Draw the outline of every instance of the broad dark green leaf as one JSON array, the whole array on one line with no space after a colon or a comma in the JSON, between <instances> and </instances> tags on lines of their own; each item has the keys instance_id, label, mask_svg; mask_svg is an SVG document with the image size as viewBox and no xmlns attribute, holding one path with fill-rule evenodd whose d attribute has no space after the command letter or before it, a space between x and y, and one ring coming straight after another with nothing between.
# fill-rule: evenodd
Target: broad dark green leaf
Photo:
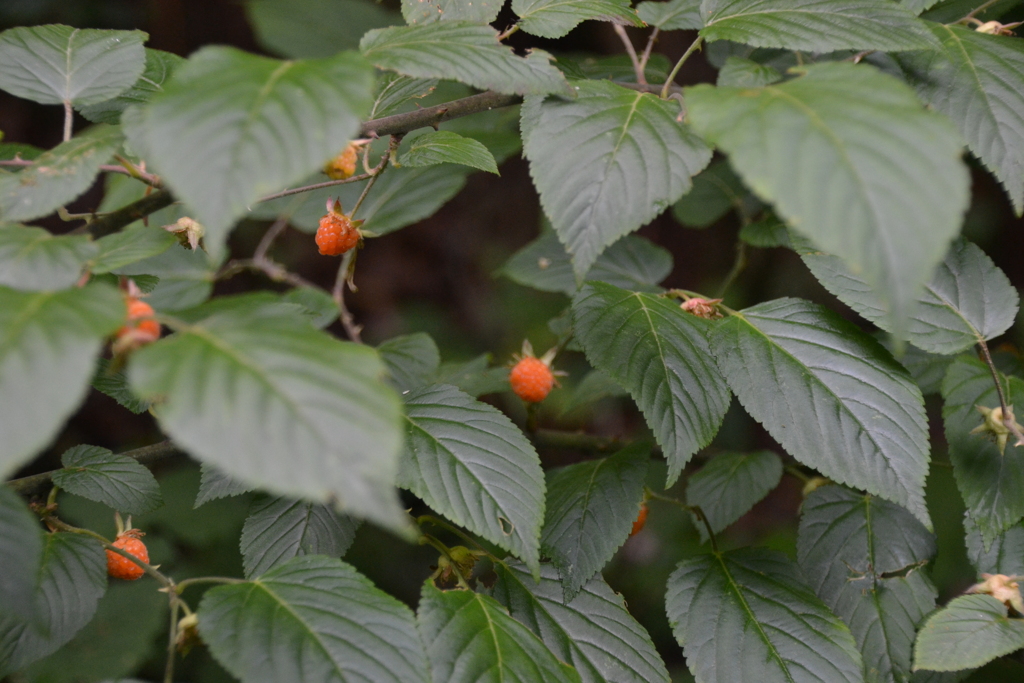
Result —
<instances>
[{"instance_id":1,"label":"broad dark green leaf","mask_svg":"<svg viewBox=\"0 0 1024 683\"><path fill-rule=\"evenodd\" d=\"M685 29L701 29L704 25L700 12L701 0L671 0L667 2L656 2L652 0L648 0L637 4L637 13L644 22L663 31Z\"/></svg>"},{"instance_id":2,"label":"broad dark green leaf","mask_svg":"<svg viewBox=\"0 0 1024 683\"><path fill-rule=\"evenodd\" d=\"M504 414L449 385L434 385L405 394L406 444L398 476L399 485L410 490L437 511L462 526L523 559L535 574L539 569L539 537L544 514L544 477L536 451L519 429Z\"/></svg>"},{"instance_id":3,"label":"broad dark green leaf","mask_svg":"<svg viewBox=\"0 0 1024 683\"><path fill-rule=\"evenodd\" d=\"M33 165L25 167L16 173L0 174L0 219L7 221L25 221L45 216L77 198L91 186L101 166L114 154L122 140L121 132L117 127L98 125L44 153L34 160Z\"/></svg>"},{"instance_id":4,"label":"broad dark green leaf","mask_svg":"<svg viewBox=\"0 0 1024 683\"><path fill-rule=\"evenodd\" d=\"M792 240L788 227L776 217L770 214L742 227L739 234L739 238L752 246L760 248L791 247Z\"/></svg>"},{"instance_id":5,"label":"broad dark green leaf","mask_svg":"<svg viewBox=\"0 0 1024 683\"><path fill-rule=\"evenodd\" d=\"M490 367L492 357L486 353L464 363L456 362L444 363L438 368L437 383L442 384L450 384L473 397L501 392L510 390L509 381L509 368L505 366Z\"/></svg>"},{"instance_id":6,"label":"broad dark green leaf","mask_svg":"<svg viewBox=\"0 0 1024 683\"><path fill-rule=\"evenodd\" d=\"M571 393L562 406L562 415L573 417L585 415L585 419L590 419L587 409L603 399L629 395L624 388L601 371L595 370L589 373L573 388Z\"/></svg>"},{"instance_id":7,"label":"broad dark green leaf","mask_svg":"<svg viewBox=\"0 0 1024 683\"><path fill-rule=\"evenodd\" d=\"M305 555L292 560L251 581L212 588L204 596L198 610L200 635L216 659L231 673L247 683L293 681L409 683L428 682L427 664L412 612L405 605L381 591L349 565L337 559Z\"/></svg>"},{"instance_id":8,"label":"broad dark green leaf","mask_svg":"<svg viewBox=\"0 0 1024 683\"><path fill-rule=\"evenodd\" d=\"M529 34L545 38L558 38L567 34L584 20L607 21L622 25L643 26L644 22L637 16L637 12L631 8L631 0L512 0L511 8L520 18L518 22L520 29Z\"/></svg>"},{"instance_id":9,"label":"broad dark green leaf","mask_svg":"<svg viewBox=\"0 0 1024 683\"><path fill-rule=\"evenodd\" d=\"M865 682L884 683L908 680L911 674L911 659L916 627L935 606L936 590L921 569L936 553L935 538L905 509L870 495L859 494L838 486L825 486L815 490L804 500L798 540L798 563L817 595L849 625L864 659Z\"/></svg>"},{"instance_id":10,"label":"broad dark green leaf","mask_svg":"<svg viewBox=\"0 0 1024 683\"><path fill-rule=\"evenodd\" d=\"M1020 521L1024 513L1024 446L1014 446L1015 440L1011 435L1004 448L983 433L971 434L972 430L983 425L984 419L976 407L994 408L999 406L997 390L988 367L975 357L961 356L951 366L941 387L944 400L943 417L950 458L957 483L969 513L981 532L986 548L1001 533ZM1016 377L1008 377L1000 373L1008 405L1024 407L1024 381Z\"/></svg>"},{"instance_id":11,"label":"broad dark green leaf","mask_svg":"<svg viewBox=\"0 0 1024 683\"><path fill-rule=\"evenodd\" d=\"M691 456L710 442L720 426L730 402L729 389L713 361L706 336L716 323L683 312L677 303L660 297L625 291L608 284L589 282L582 288L573 303L576 337L581 342L589 361L629 391L643 413L668 461L668 486L676 480Z\"/></svg>"},{"instance_id":12,"label":"broad dark green leaf","mask_svg":"<svg viewBox=\"0 0 1024 683\"><path fill-rule=\"evenodd\" d=\"M1013 575L1024 575L1024 522L1019 522L1002 533L987 547L971 515L965 515L966 542L968 557L978 573Z\"/></svg>"},{"instance_id":13,"label":"broad dark green leaf","mask_svg":"<svg viewBox=\"0 0 1024 683\"><path fill-rule=\"evenodd\" d=\"M915 649L914 668L938 671L955 671L981 666L996 658L1024 647L1024 619L1007 617L1007 607L990 595L966 595L953 599L944 609L933 614L925 623L918 635Z\"/></svg>"},{"instance_id":14,"label":"broad dark green leaf","mask_svg":"<svg viewBox=\"0 0 1024 683\"><path fill-rule=\"evenodd\" d=\"M709 147L679 119L679 103L627 89L605 81L574 81L575 98L528 99L522 110L524 149L543 208L572 257L576 276L584 276L607 246L653 219L692 187L690 178L706 166L712 156Z\"/></svg>"},{"instance_id":15,"label":"broad dark green leaf","mask_svg":"<svg viewBox=\"0 0 1024 683\"><path fill-rule=\"evenodd\" d=\"M779 553L761 547L699 556L683 561L669 579L666 600L667 613L675 635L682 646L690 669L701 683L733 683L741 681L757 681L761 683L862 683L861 658L849 629L806 586L795 563Z\"/></svg>"},{"instance_id":16,"label":"broad dark green leaf","mask_svg":"<svg viewBox=\"0 0 1024 683\"><path fill-rule=\"evenodd\" d=\"M910 373L914 380L925 395L940 393L943 380L949 367L955 359L954 357L929 353L919 349L913 345L907 344L903 348L898 360ZM880 342L891 352L895 351L891 336L878 335Z\"/></svg>"},{"instance_id":17,"label":"broad dark green leaf","mask_svg":"<svg viewBox=\"0 0 1024 683\"><path fill-rule=\"evenodd\" d=\"M94 369L94 361L104 337L117 329L125 317L124 298L116 288L103 284L90 284L85 287L54 292L24 293L0 286L0 434L0 478L5 478L47 445L86 395Z\"/></svg>"},{"instance_id":18,"label":"broad dark green leaf","mask_svg":"<svg viewBox=\"0 0 1024 683\"><path fill-rule=\"evenodd\" d=\"M338 319L339 309L331 294L322 289L310 287L297 287L284 294L282 300L288 302L295 303L303 307L308 315L313 326L319 329L324 329Z\"/></svg>"},{"instance_id":19,"label":"broad dark green leaf","mask_svg":"<svg viewBox=\"0 0 1024 683\"><path fill-rule=\"evenodd\" d=\"M401 16L375 2L364 0L246 0L247 14L260 44L272 52L290 58L304 59L330 57L342 50L356 49L363 34L368 30L401 24Z\"/></svg>"},{"instance_id":20,"label":"broad dark green leaf","mask_svg":"<svg viewBox=\"0 0 1024 683\"><path fill-rule=\"evenodd\" d=\"M561 579L564 602L572 601L584 586L604 567L629 536L643 501L643 490L649 459L649 446L641 443L626 448L610 457L583 462L547 472L546 511L540 544L545 555L551 557Z\"/></svg>"},{"instance_id":21,"label":"broad dark green leaf","mask_svg":"<svg viewBox=\"0 0 1024 683\"><path fill-rule=\"evenodd\" d=\"M493 156L482 142L447 131L436 131L421 135L412 140L407 150L400 155L401 166L418 167L432 166L446 163L458 164L497 174L498 170Z\"/></svg>"},{"instance_id":22,"label":"broad dark green leaf","mask_svg":"<svg viewBox=\"0 0 1024 683\"><path fill-rule=\"evenodd\" d=\"M20 97L44 104L68 103L77 106L93 104L115 97L130 87L142 74L145 64L144 41L149 37L145 32L84 29L52 24L41 26L12 28L0 34L0 88Z\"/></svg>"},{"instance_id":23,"label":"broad dark green leaf","mask_svg":"<svg viewBox=\"0 0 1024 683\"><path fill-rule=\"evenodd\" d=\"M686 500L688 504L699 506L716 534L735 522L778 485L782 475L782 462L776 454L770 451L757 451L746 453L723 453L715 456L697 472L687 477ZM704 543L709 539L704 525L699 522L696 526Z\"/></svg>"},{"instance_id":24,"label":"broad dark green leaf","mask_svg":"<svg viewBox=\"0 0 1024 683\"><path fill-rule=\"evenodd\" d=\"M380 344L377 350L397 388L403 392L424 386L432 382L436 377L440 363L440 355L436 344L428 334L422 332L393 338Z\"/></svg>"},{"instance_id":25,"label":"broad dark green leaf","mask_svg":"<svg viewBox=\"0 0 1024 683\"><path fill-rule=\"evenodd\" d=\"M707 41L728 40L759 47L826 52L844 49L898 51L930 48L936 42L922 22L911 12L898 4L884 0L706 0L700 7L704 23L701 34Z\"/></svg>"},{"instance_id":26,"label":"broad dark green leaf","mask_svg":"<svg viewBox=\"0 0 1024 683\"><path fill-rule=\"evenodd\" d=\"M922 393L907 373L878 342L821 306L797 299L779 299L754 306L726 319L711 332L710 343L722 372L744 407L794 457L835 480L865 490L903 505L930 528L923 492L929 461L928 435Z\"/></svg>"},{"instance_id":27,"label":"broad dark green leaf","mask_svg":"<svg viewBox=\"0 0 1024 683\"><path fill-rule=\"evenodd\" d=\"M488 26L462 21L378 29L368 32L361 41L360 48L366 58L376 66L414 77L453 79L478 88L513 94L544 94L567 90L567 85L563 76L550 62L550 55L542 50L534 50L525 58L516 56L510 48L498 42L496 31Z\"/></svg>"},{"instance_id":28,"label":"broad dark green leaf","mask_svg":"<svg viewBox=\"0 0 1024 683\"><path fill-rule=\"evenodd\" d=\"M91 122L117 124L120 120L121 114L128 105L146 103L157 93L162 92L163 86L173 71L186 60L172 53L145 48L145 69L134 85L114 98L79 108L80 113Z\"/></svg>"},{"instance_id":29,"label":"broad dark green leaf","mask_svg":"<svg viewBox=\"0 0 1024 683\"><path fill-rule=\"evenodd\" d=\"M503 0L402 0L402 14L408 24L427 24L442 21L463 21L481 24L488 24L495 20L504 3Z\"/></svg>"},{"instance_id":30,"label":"broad dark green leaf","mask_svg":"<svg viewBox=\"0 0 1024 683\"><path fill-rule=\"evenodd\" d=\"M35 604L33 599L38 580L38 575L43 553L43 536L38 517L30 512L21 498L6 486L0 486L0 547L5 549L0 555L0 613L22 618L31 621L34 617Z\"/></svg>"},{"instance_id":31,"label":"broad dark green leaf","mask_svg":"<svg viewBox=\"0 0 1024 683\"><path fill-rule=\"evenodd\" d=\"M552 565L542 565L541 580L537 584L525 568L516 562L495 566L499 579L490 592L508 610L512 617L532 630L559 659L572 665L578 671L582 683L668 683L668 673L647 632L629 613L622 597L611 589L600 575L594 577L570 603L563 603L562 587Z\"/></svg>"},{"instance_id":32,"label":"broad dark green leaf","mask_svg":"<svg viewBox=\"0 0 1024 683\"><path fill-rule=\"evenodd\" d=\"M308 555L321 555L341 558L354 540L358 522L344 515L340 515L326 505L280 497L263 496L253 501L242 531L240 542L244 571L247 578L257 577L297 556Z\"/></svg>"},{"instance_id":33,"label":"broad dark green leaf","mask_svg":"<svg viewBox=\"0 0 1024 683\"><path fill-rule=\"evenodd\" d=\"M1015 37L987 35L964 26L928 23L929 27L941 43L942 48L896 56L897 60L907 73L922 99L954 121L970 148L1003 184L1019 216L1024 212L1024 44Z\"/></svg>"},{"instance_id":34,"label":"broad dark green leaf","mask_svg":"<svg viewBox=\"0 0 1024 683\"><path fill-rule=\"evenodd\" d=\"M234 479L215 467L206 463L202 463L200 484L194 505L194 509L214 500L240 495L249 492L254 487Z\"/></svg>"},{"instance_id":35,"label":"broad dark green leaf","mask_svg":"<svg viewBox=\"0 0 1024 683\"><path fill-rule=\"evenodd\" d=\"M729 56L719 72L716 83L718 86L755 88L770 85L782 80L782 75L776 69L771 66L736 56Z\"/></svg>"},{"instance_id":36,"label":"broad dark green leaf","mask_svg":"<svg viewBox=\"0 0 1024 683\"><path fill-rule=\"evenodd\" d=\"M878 292L889 307L892 328L901 333L917 297L948 249L948 243L958 231L968 197L968 176L961 158L960 137L945 116L924 109L910 87L872 67L832 61L802 68L802 77L759 89L696 87L686 89L687 113L696 130L723 150L748 187L773 206L783 219L822 250L835 254ZM821 178L830 179L823 191Z\"/></svg>"},{"instance_id":37,"label":"broad dark green leaf","mask_svg":"<svg viewBox=\"0 0 1024 683\"><path fill-rule=\"evenodd\" d=\"M139 110L127 132L134 147L153 164L166 182L194 211L193 217L206 227L206 248L219 254L232 224L258 197L299 181L324 164L356 134L360 119L368 112L373 100L373 71L357 54L345 53L319 60L279 61L224 47L205 47L191 56L144 109Z\"/></svg>"},{"instance_id":38,"label":"broad dark green leaf","mask_svg":"<svg viewBox=\"0 0 1024 683\"><path fill-rule=\"evenodd\" d=\"M571 667L561 662L533 632L510 616L504 607L491 597L465 590L440 591L429 581L423 585L418 614L419 629L425 644L433 680L449 683L475 683L479 681L499 681L503 683L572 683L580 681L579 674Z\"/></svg>"},{"instance_id":39,"label":"broad dark green leaf","mask_svg":"<svg viewBox=\"0 0 1024 683\"><path fill-rule=\"evenodd\" d=\"M1006 276L979 247L963 239L957 239L932 275L913 309L906 326L906 339L921 349L934 353L953 354L966 350L980 341L994 338L1005 332L1014 323L1019 303L1018 294ZM837 257L811 249L798 247L797 251L813 274L827 289L860 314L883 329L891 330L891 316L886 304L864 280L856 275Z\"/></svg>"},{"instance_id":40,"label":"broad dark green leaf","mask_svg":"<svg viewBox=\"0 0 1024 683\"><path fill-rule=\"evenodd\" d=\"M62 455L63 469L53 473L53 484L69 492L106 505L118 511L134 515L142 514L161 506L163 502L159 485L150 471L133 458L113 453L107 449L94 446L83 445L71 448Z\"/></svg>"},{"instance_id":41,"label":"broad dark green leaf","mask_svg":"<svg viewBox=\"0 0 1024 683\"><path fill-rule=\"evenodd\" d=\"M126 276L145 275L159 278L158 283L147 298L147 302L158 311L176 311L191 308L204 302L211 295L216 269L217 261L201 250L193 251L177 245L173 245L161 254L116 269L117 274Z\"/></svg>"},{"instance_id":42,"label":"broad dark green leaf","mask_svg":"<svg viewBox=\"0 0 1024 683\"><path fill-rule=\"evenodd\" d=\"M101 238L96 243L97 254L90 263L90 270L95 274L100 274L123 268L128 265L163 253L177 243L175 235L159 226L150 226L140 225Z\"/></svg>"},{"instance_id":43,"label":"broad dark green leaf","mask_svg":"<svg viewBox=\"0 0 1024 683\"><path fill-rule=\"evenodd\" d=\"M9 224L0 226L0 285L26 291L57 290L71 287L81 278L86 264L97 252L97 248L87 235L71 235L55 236L41 228Z\"/></svg>"},{"instance_id":44,"label":"broad dark green leaf","mask_svg":"<svg viewBox=\"0 0 1024 683\"><path fill-rule=\"evenodd\" d=\"M749 193L724 159L713 163L693 178L693 187L673 207L673 216L682 223L690 227L703 228L715 223L731 209L745 210L748 201Z\"/></svg>"},{"instance_id":45,"label":"broad dark green leaf","mask_svg":"<svg viewBox=\"0 0 1024 683\"><path fill-rule=\"evenodd\" d=\"M213 314L133 354L128 374L131 385L141 398L163 397L155 411L164 430L188 452L242 481L277 493L321 501L334 500L347 511L395 529L404 529L407 523L393 488L401 439L398 396L382 381L383 365L372 348L339 341L312 327L293 304L268 304L261 298L218 299L219 306L199 310Z\"/></svg>"},{"instance_id":46,"label":"broad dark green leaf","mask_svg":"<svg viewBox=\"0 0 1024 683\"><path fill-rule=\"evenodd\" d=\"M133 394L128 386L126 377L123 370L112 371L110 360L103 358L98 358L96 362L96 371L92 379L92 387L113 399L121 406L136 414L147 411L150 405L148 401L143 401Z\"/></svg>"},{"instance_id":47,"label":"broad dark green leaf","mask_svg":"<svg viewBox=\"0 0 1024 683\"><path fill-rule=\"evenodd\" d=\"M628 290L656 293L663 291L658 285L672 270L672 257L670 252L639 236L627 235L616 242L600 255L584 279L605 282ZM578 288L570 256L553 231L544 231L540 237L527 245L511 257L500 270L502 274L520 284L544 291L561 292L572 296Z\"/></svg>"},{"instance_id":48,"label":"broad dark green leaf","mask_svg":"<svg viewBox=\"0 0 1024 683\"><path fill-rule=\"evenodd\" d=\"M36 619L31 621L24 620L8 613L0 614L0 677L52 653L69 640L90 621L106 588L107 563L103 548L96 540L80 535L68 533L45 534L38 588L32 596L35 601Z\"/></svg>"},{"instance_id":49,"label":"broad dark green leaf","mask_svg":"<svg viewBox=\"0 0 1024 683\"><path fill-rule=\"evenodd\" d=\"M368 119L376 119L396 113L414 100L421 99L429 95L437 87L438 79L419 79L384 71L379 77L376 97Z\"/></svg>"}]
</instances>

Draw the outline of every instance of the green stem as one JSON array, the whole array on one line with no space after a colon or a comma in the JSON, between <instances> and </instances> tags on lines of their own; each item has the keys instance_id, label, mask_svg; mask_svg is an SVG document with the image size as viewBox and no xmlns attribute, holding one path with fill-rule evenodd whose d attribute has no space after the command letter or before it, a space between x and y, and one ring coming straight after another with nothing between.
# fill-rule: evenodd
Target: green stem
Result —
<instances>
[{"instance_id":1,"label":"green stem","mask_svg":"<svg viewBox=\"0 0 1024 683\"><path fill-rule=\"evenodd\" d=\"M180 601L176 595L172 592L169 597L170 603L170 621L168 641L167 661L165 666L164 683L173 683L174 668L176 653L177 633L178 617Z\"/></svg>"},{"instance_id":2,"label":"green stem","mask_svg":"<svg viewBox=\"0 0 1024 683\"><path fill-rule=\"evenodd\" d=\"M970 12L961 19L953 23L965 23L974 18L979 14L990 8L1001 1L999 0L989 0Z\"/></svg>"},{"instance_id":3,"label":"green stem","mask_svg":"<svg viewBox=\"0 0 1024 683\"><path fill-rule=\"evenodd\" d=\"M165 588L173 590L175 584L171 579L160 572L154 567L131 554L115 546L103 536L93 531L72 526L52 516L48 516L43 519L46 524L65 532L88 536L97 540L108 550L122 556L136 564L156 580Z\"/></svg>"},{"instance_id":4,"label":"green stem","mask_svg":"<svg viewBox=\"0 0 1024 683\"><path fill-rule=\"evenodd\" d=\"M668 76L664 85L661 90L660 95L663 99L668 97L669 92L675 78L686 61L693 53L699 49L703 41L703 36L698 36L677 62Z\"/></svg>"},{"instance_id":5,"label":"green stem","mask_svg":"<svg viewBox=\"0 0 1024 683\"><path fill-rule=\"evenodd\" d=\"M708 534L712 549L716 554L719 550L717 544L715 535L712 529L709 521L700 506L690 505L678 499L657 493L645 486L644 491L647 498L672 504L680 507L692 513L703 523Z\"/></svg>"},{"instance_id":6,"label":"green stem","mask_svg":"<svg viewBox=\"0 0 1024 683\"><path fill-rule=\"evenodd\" d=\"M431 535L424 533L420 540L431 545L447 558L459 585L466 590L472 590L466 578L461 572L456 561L452 556L448 547L439 540Z\"/></svg>"},{"instance_id":7,"label":"green stem","mask_svg":"<svg viewBox=\"0 0 1024 683\"><path fill-rule=\"evenodd\" d=\"M176 593L181 594L189 587L196 585L208 583L219 584L232 584L245 583L246 581L242 579L227 577L218 577L213 576L209 577L197 577L184 580L176 584Z\"/></svg>"},{"instance_id":8,"label":"green stem","mask_svg":"<svg viewBox=\"0 0 1024 683\"><path fill-rule=\"evenodd\" d=\"M737 240L736 255L733 266L722 285L716 298L723 299L730 288L735 282L747 265L746 244L743 240Z\"/></svg>"},{"instance_id":9,"label":"green stem","mask_svg":"<svg viewBox=\"0 0 1024 683\"><path fill-rule=\"evenodd\" d=\"M421 515L415 519L417 525L421 526L426 523L432 524L440 527L454 534L464 541L475 546L480 550L487 554L491 559L495 559L492 554L477 541L464 532L453 525L441 519L431 515Z\"/></svg>"},{"instance_id":10,"label":"green stem","mask_svg":"<svg viewBox=\"0 0 1024 683\"><path fill-rule=\"evenodd\" d=\"M798 479L803 483L806 484L810 481L811 477L802 472L797 466L793 465L786 465L784 469L785 471Z\"/></svg>"}]
</instances>

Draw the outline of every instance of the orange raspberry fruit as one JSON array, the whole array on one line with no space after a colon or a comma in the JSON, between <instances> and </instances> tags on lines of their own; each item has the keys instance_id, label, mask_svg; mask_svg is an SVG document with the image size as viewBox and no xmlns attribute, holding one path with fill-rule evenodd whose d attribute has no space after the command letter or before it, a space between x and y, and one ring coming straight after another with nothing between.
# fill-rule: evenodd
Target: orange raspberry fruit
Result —
<instances>
[{"instance_id":1,"label":"orange raspberry fruit","mask_svg":"<svg viewBox=\"0 0 1024 683\"><path fill-rule=\"evenodd\" d=\"M328 213L320 219L319 226L315 237L315 241L321 255L335 256L342 255L358 245L361 238L361 234L358 228L362 221L353 221L342 212L340 202L336 200L328 200Z\"/></svg>"},{"instance_id":2,"label":"orange raspberry fruit","mask_svg":"<svg viewBox=\"0 0 1024 683\"><path fill-rule=\"evenodd\" d=\"M543 401L548 395L555 383L554 375L550 368L542 360L532 357L524 357L515 364L511 370L509 379L513 392L523 400L532 403Z\"/></svg>"},{"instance_id":3,"label":"orange raspberry fruit","mask_svg":"<svg viewBox=\"0 0 1024 683\"><path fill-rule=\"evenodd\" d=\"M106 550L108 573L110 577L126 580L136 580L143 576L144 570L136 563L110 550ZM113 543L114 547L125 551L142 561L148 563L149 559L148 550L140 538L144 533L136 529L130 529L119 534Z\"/></svg>"},{"instance_id":4,"label":"orange raspberry fruit","mask_svg":"<svg viewBox=\"0 0 1024 683\"><path fill-rule=\"evenodd\" d=\"M116 339L113 346L115 353L120 353L132 350L159 339L161 332L160 323L154 319L155 312L150 305L130 295L127 300L128 314L126 324L119 329L116 334Z\"/></svg>"},{"instance_id":5,"label":"orange raspberry fruit","mask_svg":"<svg viewBox=\"0 0 1024 683\"><path fill-rule=\"evenodd\" d=\"M362 145L355 142L348 144L345 149L325 165L323 172L330 178L334 180L341 180L346 179L354 175L356 170L359 152Z\"/></svg>"},{"instance_id":6,"label":"orange raspberry fruit","mask_svg":"<svg viewBox=\"0 0 1024 683\"><path fill-rule=\"evenodd\" d=\"M637 534L644 528L648 514L648 507L646 504L642 504L639 514L633 524L630 534L631 537Z\"/></svg>"}]
</instances>

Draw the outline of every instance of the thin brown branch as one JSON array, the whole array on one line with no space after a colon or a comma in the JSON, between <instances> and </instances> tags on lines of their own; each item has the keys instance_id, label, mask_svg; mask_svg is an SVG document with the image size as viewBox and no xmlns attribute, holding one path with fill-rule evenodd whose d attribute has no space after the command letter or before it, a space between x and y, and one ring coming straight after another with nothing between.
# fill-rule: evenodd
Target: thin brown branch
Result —
<instances>
[{"instance_id":1,"label":"thin brown branch","mask_svg":"<svg viewBox=\"0 0 1024 683\"><path fill-rule=\"evenodd\" d=\"M175 199L168 189L163 189L142 198L122 208L107 214L89 223L88 228L91 234L98 238L116 232L126 226L174 203Z\"/></svg>"},{"instance_id":2,"label":"thin brown branch","mask_svg":"<svg viewBox=\"0 0 1024 683\"><path fill-rule=\"evenodd\" d=\"M660 32L660 28L655 27L649 36L648 41L640 60L640 66L642 71L645 71L648 62L652 53L653 47Z\"/></svg>"},{"instance_id":3,"label":"thin brown branch","mask_svg":"<svg viewBox=\"0 0 1024 683\"><path fill-rule=\"evenodd\" d=\"M646 80L643 67L637 54L635 48L624 27L618 24L613 24L613 28L623 44L633 66L638 84L646 84Z\"/></svg>"},{"instance_id":4,"label":"thin brown branch","mask_svg":"<svg viewBox=\"0 0 1024 683\"><path fill-rule=\"evenodd\" d=\"M979 338L978 345L982 353L983 358L990 371L995 384L1000 405L1002 423L1015 438L1016 440L1015 446L1019 446L1024 445L1024 434L1017 423L1011 406L1008 406L1004 390L999 376L999 372L995 365L985 340Z\"/></svg>"},{"instance_id":5,"label":"thin brown branch","mask_svg":"<svg viewBox=\"0 0 1024 683\"><path fill-rule=\"evenodd\" d=\"M339 309L339 319L350 340L357 343L362 343L361 334L361 327L355 321L345 302L344 291L355 252L354 250L348 252L343 256L333 290L332 295Z\"/></svg>"},{"instance_id":6,"label":"thin brown branch","mask_svg":"<svg viewBox=\"0 0 1024 683\"><path fill-rule=\"evenodd\" d=\"M327 181L310 185L286 190L262 197L257 200L257 204L275 199L334 186L362 181L374 176L370 173L366 173L352 176L344 179Z\"/></svg>"},{"instance_id":7,"label":"thin brown branch","mask_svg":"<svg viewBox=\"0 0 1024 683\"><path fill-rule=\"evenodd\" d=\"M66 142L72 138L73 128L73 109L70 101L65 101L64 104L65 116L63 134L63 141Z\"/></svg>"}]
</instances>

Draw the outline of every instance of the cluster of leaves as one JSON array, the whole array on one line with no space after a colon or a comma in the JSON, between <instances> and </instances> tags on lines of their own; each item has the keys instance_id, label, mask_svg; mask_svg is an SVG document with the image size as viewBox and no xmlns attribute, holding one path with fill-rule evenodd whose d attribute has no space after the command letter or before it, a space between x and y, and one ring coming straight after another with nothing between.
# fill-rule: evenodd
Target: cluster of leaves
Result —
<instances>
[{"instance_id":1,"label":"cluster of leaves","mask_svg":"<svg viewBox=\"0 0 1024 683\"><path fill-rule=\"evenodd\" d=\"M425 218L458 192L472 168L491 172L522 147L551 229L505 264L506 277L573 298L559 326L564 347L581 350L595 372L582 387L632 396L667 464L666 487L675 484L719 430L733 396L795 462L835 483L810 492L803 505L797 561L760 547L720 552L714 537L778 485L784 463L771 452L718 454L686 479L686 506L703 519L712 552L684 559L667 585L666 611L698 681L948 681L1024 645L1024 621L991 595L965 596L935 614L937 593L924 569L937 548L923 494L931 458L923 394L940 392L951 463L968 512L972 558L980 572L1018 574L1024 513L1024 443L980 435L976 405L1009 413L1024 383L969 354L1014 324L1018 294L981 249L957 236L970 194L963 144L1000 180L1018 215L1024 208L1024 54L1020 38L974 31L956 0L939 4L882 0L673 0L667 2L512 0L517 23L500 37L493 27L501 2L402 1L404 26L374 4L308 2L309 16L282 0L253 0L248 8L268 47L296 58L281 60L207 46L186 60L143 47L145 34L48 25L0 33L0 89L68 112L65 141L50 151L0 144L0 280L0 476L8 477L50 443L92 385L134 411L150 410L173 443L205 465L199 503L257 488L272 495L255 502L240 538L245 576L207 591L197 609L199 636L221 664L242 680L474 681L488 672L502 680L668 681L668 674L648 635L599 573L628 536L644 496L652 444L642 440L613 455L546 472L528 435L480 396L505 389L503 374L481 361L447 366L426 334L394 338L373 349L323 332L343 311L328 293L311 287L208 299L237 221L278 217L311 231L328 195L359 208L369 235L382 235ZM83 533L45 533L21 499L3 487L0 508L0 556L0 676L56 651L90 620L105 589L103 546ZM742 218L745 244L793 248L823 286L889 337L901 360L873 336L820 305L797 299L768 300L713 320L692 315L658 285L672 267L669 253L632 233L671 206L682 221L705 226L733 208ZM720 68L717 85L644 87L644 66L620 80L536 49L521 57L500 41L513 30L552 39L592 19L664 31L696 29ZM496 110L371 146L383 170L353 181L279 197L287 186L317 184L324 161L433 91L468 95L470 87L523 98L518 122ZM360 520L439 544L461 587L454 591L425 583L416 615L341 560ZM67 452L53 485L130 514L161 505L152 475L132 459L85 445ZM172 334L132 354L121 372L101 359L104 341L125 322L125 303L116 283L132 276ZM498 578L473 590L455 552L416 528L398 496L400 487L485 546ZM136 211L110 235L56 235L21 223L50 215L85 192L101 171L114 172L99 212ZM159 226L185 214L205 225L204 250L187 250ZM181 203L146 209L148 183ZM72 137L72 110L97 124ZM305 39L303 16L328 38ZM58 529L52 508L38 510Z\"/></svg>"}]
</instances>

